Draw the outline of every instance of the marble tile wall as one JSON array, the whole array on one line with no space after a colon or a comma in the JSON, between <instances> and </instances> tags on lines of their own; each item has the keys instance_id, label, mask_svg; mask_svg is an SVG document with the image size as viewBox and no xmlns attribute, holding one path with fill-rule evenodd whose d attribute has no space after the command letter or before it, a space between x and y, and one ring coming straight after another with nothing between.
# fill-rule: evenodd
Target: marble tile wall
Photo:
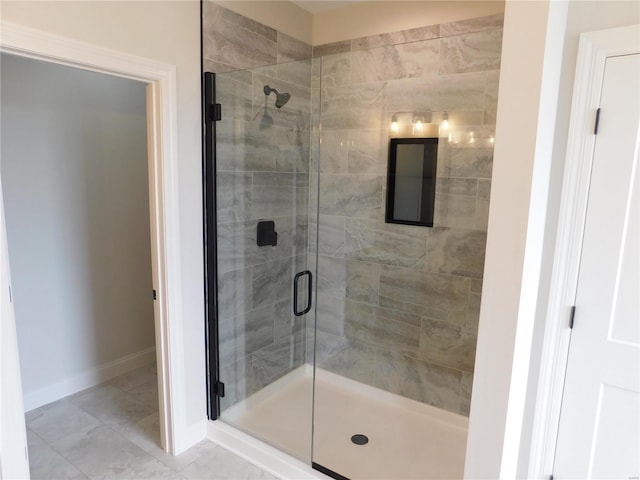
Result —
<instances>
[{"instance_id":1,"label":"marble tile wall","mask_svg":"<svg viewBox=\"0 0 640 480\"><path fill-rule=\"evenodd\" d=\"M310 242L311 253L318 249L317 326L314 355L319 366L347 377L461 414L468 415L473 372L486 239L503 20L501 14L314 47L312 97L320 114L321 146L316 153L319 158L318 243ZM395 112L432 111L434 121L441 121L443 111L448 113L451 129L441 132L439 141L434 228L428 228L384 223L388 140L391 117ZM312 347L313 331L307 329L307 343Z\"/></svg>"},{"instance_id":2,"label":"marble tile wall","mask_svg":"<svg viewBox=\"0 0 640 480\"><path fill-rule=\"evenodd\" d=\"M309 192L309 150L311 102L311 47L278 31L230 11L210 1L203 2L203 63L205 71L215 71L217 100L222 106L222 120L217 123L217 193L218 289L221 380L226 384L226 395L221 401L223 411L305 362L305 322L292 314L292 284L295 273L305 269L307 260ZM258 247L256 241L257 222L261 220L274 220L279 242L275 246ZM265 85L290 94L291 98L281 109L275 108L275 95L265 96L263 89Z\"/></svg>"}]
</instances>

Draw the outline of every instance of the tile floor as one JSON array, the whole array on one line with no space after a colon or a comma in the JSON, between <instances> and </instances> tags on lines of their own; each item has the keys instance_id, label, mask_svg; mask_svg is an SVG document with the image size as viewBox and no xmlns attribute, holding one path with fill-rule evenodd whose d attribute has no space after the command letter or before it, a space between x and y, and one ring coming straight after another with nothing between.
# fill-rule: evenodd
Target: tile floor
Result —
<instances>
[{"instance_id":1,"label":"tile floor","mask_svg":"<svg viewBox=\"0 0 640 480\"><path fill-rule=\"evenodd\" d=\"M211 442L205 440L182 454L174 457L163 452L160 447L157 381L155 364L131 372L106 383L28 412L26 418L31 474L32 479L225 479L233 480L258 479L271 480L275 477Z\"/></svg>"}]
</instances>

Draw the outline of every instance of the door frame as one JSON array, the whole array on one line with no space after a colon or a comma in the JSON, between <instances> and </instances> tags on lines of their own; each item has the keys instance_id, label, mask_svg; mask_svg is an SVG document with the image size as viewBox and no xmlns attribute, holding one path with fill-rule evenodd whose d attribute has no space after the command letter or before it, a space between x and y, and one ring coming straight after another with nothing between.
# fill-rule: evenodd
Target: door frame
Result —
<instances>
[{"instance_id":1,"label":"door frame","mask_svg":"<svg viewBox=\"0 0 640 480\"><path fill-rule=\"evenodd\" d=\"M575 302L584 232L594 150L596 137L594 133L596 111L599 107L606 57L639 53L640 24L631 26L590 32L581 34L575 76L560 208L546 322L543 335L540 368L532 429L532 438L527 478L546 478L552 475L571 332L569 325L571 309Z\"/></svg>"},{"instance_id":2,"label":"door frame","mask_svg":"<svg viewBox=\"0 0 640 480\"><path fill-rule=\"evenodd\" d=\"M144 82L147 86L147 125L149 201L153 288L157 291L157 299L154 303L154 315L158 376L161 447L170 454L179 453L188 442L185 413L184 383L183 333L181 311L182 299L180 261L180 229L178 203L177 100L176 66L94 45L3 21L1 25L0 52Z\"/></svg>"}]
</instances>

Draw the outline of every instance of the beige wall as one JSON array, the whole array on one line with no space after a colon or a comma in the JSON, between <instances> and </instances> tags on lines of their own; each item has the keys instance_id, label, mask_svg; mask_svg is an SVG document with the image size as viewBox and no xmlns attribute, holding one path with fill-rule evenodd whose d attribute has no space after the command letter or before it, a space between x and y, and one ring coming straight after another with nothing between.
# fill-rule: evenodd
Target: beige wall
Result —
<instances>
[{"instance_id":1,"label":"beige wall","mask_svg":"<svg viewBox=\"0 0 640 480\"><path fill-rule=\"evenodd\" d=\"M176 321L183 324L183 345L178 348L184 351L185 361L184 379L185 383L186 424L177 428L194 429L194 436L204 435L204 422L206 418L206 401L203 311L202 199L201 190L200 61L200 9L198 1L159 1L155 2L103 1L52 1L40 2L18 1L2 1L1 21L8 21L62 36L175 65L177 69L177 108L179 179L180 229L182 280L182 318Z\"/></svg>"},{"instance_id":2,"label":"beige wall","mask_svg":"<svg viewBox=\"0 0 640 480\"><path fill-rule=\"evenodd\" d=\"M441 1L368 1L314 14L310 13L287 1L249 1L227 0L215 2L224 7L312 45L317 45L379 34L500 13L504 12L504 0L489 1L481 0Z\"/></svg>"},{"instance_id":3,"label":"beige wall","mask_svg":"<svg viewBox=\"0 0 640 480\"><path fill-rule=\"evenodd\" d=\"M479 334L466 459L465 478L528 478L529 449L531 445L532 423L540 371L540 352L546 318L550 276L556 239L557 225L579 35L584 32L633 24L640 20L640 3L628 1L613 2L593 1L558 2L533 0L507 2L503 43L491 203Z\"/></svg>"},{"instance_id":4,"label":"beige wall","mask_svg":"<svg viewBox=\"0 0 640 480\"><path fill-rule=\"evenodd\" d=\"M430 25L500 13L504 11L504 1L462 0L464 1L382 1L364 2L337 9L315 14L313 18L313 30L312 45L318 45L372 35L397 31Z\"/></svg>"}]
</instances>

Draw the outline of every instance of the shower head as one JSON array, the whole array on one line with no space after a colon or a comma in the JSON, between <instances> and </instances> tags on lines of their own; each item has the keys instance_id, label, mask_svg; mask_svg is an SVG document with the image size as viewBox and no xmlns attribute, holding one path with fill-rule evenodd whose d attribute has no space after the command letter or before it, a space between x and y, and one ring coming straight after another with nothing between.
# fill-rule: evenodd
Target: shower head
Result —
<instances>
[{"instance_id":1,"label":"shower head","mask_svg":"<svg viewBox=\"0 0 640 480\"><path fill-rule=\"evenodd\" d=\"M276 89L272 88L267 85L265 85L263 89L265 95L269 96L272 92L276 94L276 98L275 105L277 108L281 108L290 100L291 96L289 93L279 93Z\"/></svg>"}]
</instances>

